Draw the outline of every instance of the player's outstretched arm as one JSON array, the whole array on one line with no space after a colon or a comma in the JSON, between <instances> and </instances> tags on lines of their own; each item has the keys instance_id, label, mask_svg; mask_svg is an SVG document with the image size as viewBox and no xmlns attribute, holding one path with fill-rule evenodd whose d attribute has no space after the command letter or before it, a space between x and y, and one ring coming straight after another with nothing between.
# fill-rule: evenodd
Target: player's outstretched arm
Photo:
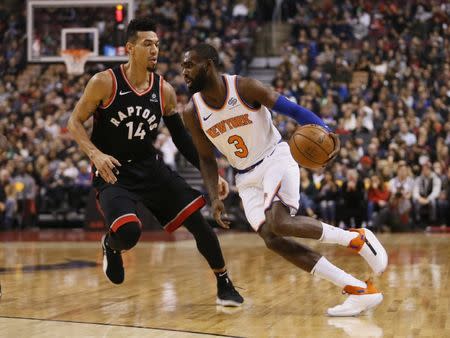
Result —
<instances>
[{"instance_id":1,"label":"player's outstretched arm","mask_svg":"<svg viewBox=\"0 0 450 338\"><path fill-rule=\"evenodd\" d=\"M198 151L200 163L200 167L204 182L210 197L214 218L219 225L225 228L229 228L228 222L224 221L221 216L225 209L223 203L219 198L218 183L218 169L216 159L214 153L214 148L212 144L204 133L199 124L198 118L192 101L190 101L183 113L183 119L192 136L193 141Z\"/></svg>"},{"instance_id":2,"label":"player's outstretched arm","mask_svg":"<svg viewBox=\"0 0 450 338\"><path fill-rule=\"evenodd\" d=\"M84 122L90 118L102 102L106 102L112 95L113 87L111 75L106 72L101 72L93 76L89 81L82 96L76 105L72 113L68 122L68 129L74 139L78 144L83 152L90 158L98 172L105 181L112 184L117 181L116 174L112 171L117 171L116 167L121 165L119 161L113 157L103 153L92 143L88 135L84 126Z\"/></svg>"},{"instance_id":3,"label":"player's outstretched arm","mask_svg":"<svg viewBox=\"0 0 450 338\"><path fill-rule=\"evenodd\" d=\"M195 167L200 170L199 156L192 140L185 128L182 120L179 114L176 110L176 106L177 102L175 90L173 88L168 82L164 81L162 89L162 95L163 99L162 108L163 119L172 137L173 142L184 157Z\"/></svg>"},{"instance_id":4,"label":"player's outstretched arm","mask_svg":"<svg viewBox=\"0 0 450 338\"><path fill-rule=\"evenodd\" d=\"M300 106L289 100L284 96L265 86L260 82L251 78L240 77L238 81L239 92L245 101L251 104L258 103L256 104L261 104L277 112L288 116L295 119L300 125L309 124L316 124L330 130L328 126L323 121L321 118L311 111L301 106Z\"/></svg>"},{"instance_id":5,"label":"player's outstretched arm","mask_svg":"<svg viewBox=\"0 0 450 338\"><path fill-rule=\"evenodd\" d=\"M240 77L238 80L238 90L242 98L247 102L251 104L259 105L261 104L277 112L295 119L300 125L309 124L314 124L319 125L328 130L335 143L335 148L329 157L331 159L335 157L339 151L340 147L339 137L330 130L330 129L321 118L311 111L291 101L284 96L265 86L260 82L251 78Z\"/></svg>"}]
</instances>

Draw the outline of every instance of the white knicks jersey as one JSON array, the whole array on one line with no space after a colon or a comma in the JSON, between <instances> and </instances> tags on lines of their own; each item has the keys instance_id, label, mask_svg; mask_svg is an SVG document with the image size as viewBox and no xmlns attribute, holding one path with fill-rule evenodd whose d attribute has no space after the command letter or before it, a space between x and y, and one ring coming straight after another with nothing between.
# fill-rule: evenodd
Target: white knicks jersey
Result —
<instances>
[{"instance_id":1,"label":"white knicks jersey","mask_svg":"<svg viewBox=\"0 0 450 338\"><path fill-rule=\"evenodd\" d=\"M281 138L280 134L273 124L270 112L265 106L261 105L260 108L253 108L246 103L239 95L237 89L237 76L232 76L223 74L222 77L226 85L227 91L227 95L222 107L218 109L208 106L203 99L200 93L195 93L192 97L201 127L209 139L220 152L225 156L232 167L241 170L248 168L270 154Z\"/></svg>"}]
</instances>

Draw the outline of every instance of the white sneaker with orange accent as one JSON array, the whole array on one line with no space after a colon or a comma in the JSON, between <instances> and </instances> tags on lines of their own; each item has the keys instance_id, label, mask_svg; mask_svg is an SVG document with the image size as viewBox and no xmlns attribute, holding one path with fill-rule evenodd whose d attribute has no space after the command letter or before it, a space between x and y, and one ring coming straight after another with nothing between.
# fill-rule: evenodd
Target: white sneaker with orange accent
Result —
<instances>
[{"instance_id":1,"label":"white sneaker with orange accent","mask_svg":"<svg viewBox=\"0 0 450 338\"><path fill-rule=\"evenodd\" d=\"M388 257L386 251L380 242L373 233L373 232L368 229L350 229L348 231L357 232L359 235L350 241L348 247L357 252L364 258L371 268L376 275L382 274L385 270L387 266L388 262Z\"/></svg>"},{"instance_id":2,"label":"white sneaker with orange accent","mask_svg":"<svg viewBox=\"0 0 450 338\"><path fill-rule=\"evenodd\" d=\"M378 291L370 280L366 281L367 287L365 288L350 286L349 285L344 288L343 293L350 294L344 303L328 309L326 313L330 316L336 317L357 316L364 312L376 307L382 302L383 298L382 293Z\"/></svg>"}]
</instances>

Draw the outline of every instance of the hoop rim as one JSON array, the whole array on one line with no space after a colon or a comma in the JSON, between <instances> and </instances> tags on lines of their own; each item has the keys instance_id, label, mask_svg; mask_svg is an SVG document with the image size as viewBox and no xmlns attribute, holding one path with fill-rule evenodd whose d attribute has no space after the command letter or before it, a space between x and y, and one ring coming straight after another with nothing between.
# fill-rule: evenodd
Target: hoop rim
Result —
<instances>
[{"instance_id":1,"label":"hoop rim","mask_svg":"<svg viewBox=\"0 0 450 338\"><path fill-rule=\"evenodd\" d=\"M84 72L84 66L90 56L93 54L91 50L85 49L66 49L61 51L61 55L66 66L67 74L80 75Z\"/></svg>"},{"instance_id":2,"label":"hoop rim","mask_svg":"<svg viewBox=\"0 0 450 338\"><path fill-rule=\"evenodd\" d=\"M67 56L73 56L71 57L82 59L83 57L87 57L92 54L92 51L87 49L66 49L61 51L61 55L62 57Z\"/></svg>"}]
</instances>

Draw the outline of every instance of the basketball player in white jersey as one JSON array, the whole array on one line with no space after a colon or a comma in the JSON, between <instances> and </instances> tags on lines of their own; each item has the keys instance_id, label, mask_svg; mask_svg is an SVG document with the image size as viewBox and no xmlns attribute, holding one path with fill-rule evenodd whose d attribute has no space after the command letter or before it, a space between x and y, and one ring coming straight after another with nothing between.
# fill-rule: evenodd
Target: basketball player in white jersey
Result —
<instances>
[{"instance_id":1,"label":"basketball player in white jersey","mask_svg":"<svg viewBox=\"0 0 450 338\"><path fill-rule=\"evenodd\" d=\"M380 275L387 267L387 255L385 249L370 230L362 229L343 230L309 217L295 215L299 206L299 166L292 157L287 143L281 141L281 137L273 123L268 108L296 119L299 124L318 124L329 130L322 120L310 111L291 102L254 79L220 74L217 70L219 59L217 51L210 45L204 43L195 46L185 53L182 64L184 78L193 96L184 113L184 120L192 135L200 157L200 165L205 184L209 194L215 219L223 227L229 227L223 219L224 206L218 197L217 182L217 165L214 153L214 146L225 156L236 171L236 184L243 203L246 216L253 229L261 236L269 248L303 270L327 280L342 288L349 296L343 304L327 310L329 316L355 316L381 303L383 297L370 280L363 282L333 265L324 257L287 236L316 239L323 243L339 244L354 250L366 260L375 274ZM339 142L336 135L330 132L336 143L339 149ZM338 153L336 148L331 157Z\"/></svg>"}]
</instances>

